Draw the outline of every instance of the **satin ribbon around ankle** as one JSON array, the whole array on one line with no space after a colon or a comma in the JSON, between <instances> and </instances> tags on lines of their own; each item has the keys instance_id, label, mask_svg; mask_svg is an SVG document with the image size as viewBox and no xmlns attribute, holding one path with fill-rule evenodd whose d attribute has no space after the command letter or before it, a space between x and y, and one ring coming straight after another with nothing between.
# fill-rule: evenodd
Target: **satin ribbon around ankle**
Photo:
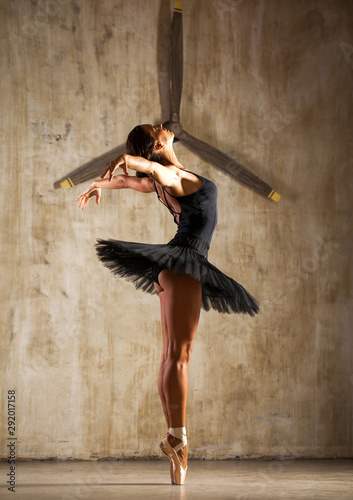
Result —
<instances>
[{"instance_id":1,"label":"satin ribbon around ankle","mask_svg":"<svg viewBox=\"0 0 353 500\"><path fill-rule=\"evenodd\" d=\"M178 428L174 428L170 427L167 432L174 437L180 439L182 442L177 445L173 448L176 452L182 449L187 443L186 428L184 427Z\"/></svg>"}]
</instances>

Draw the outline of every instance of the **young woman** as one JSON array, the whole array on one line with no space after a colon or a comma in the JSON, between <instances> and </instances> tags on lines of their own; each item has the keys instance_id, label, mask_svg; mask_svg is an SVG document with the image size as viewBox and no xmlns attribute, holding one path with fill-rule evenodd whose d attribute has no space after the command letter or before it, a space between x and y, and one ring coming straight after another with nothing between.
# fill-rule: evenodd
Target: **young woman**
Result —
<instances>
[{"instance_id":1,"label":"young woman","mask_svg":"<svg viewBox=\"0 0 353 500\"><path fill-rule=\"evenodd\" d=\"M102 189L119 189L128 188L145 193L156 193L159 199L170 211L178 228L175 237L167 244L148 244L110 240L98 240L97 253L102 262L116 274L133 282L137 288L149 293L158 293L160 298L163 348L158 381L158 388L168 429L160 444L162 451L169 457L171 464L171 480L173 484L184 484L187 467L187 441L185 423L187 392L187 369L198 324L201 306L207 311L211 308L223 313L247 313L252 316L259 311L257 302L242 286L224 274L207 260L208 250L217 220L217 188L210 180L186 170L179 162L173 150L174 134L161 126L141 125L134 128L129 134L126 145L127 154L122 155L112 162L100 180L93 182L86 191L76 199L83 210L93 196L99 205ZM119 166L125 174L113 176L114 172ZM129 176L128 170L136 170L136 176ZM109 179L103 180L109 173Z\"/></svg>"}]
</instances>

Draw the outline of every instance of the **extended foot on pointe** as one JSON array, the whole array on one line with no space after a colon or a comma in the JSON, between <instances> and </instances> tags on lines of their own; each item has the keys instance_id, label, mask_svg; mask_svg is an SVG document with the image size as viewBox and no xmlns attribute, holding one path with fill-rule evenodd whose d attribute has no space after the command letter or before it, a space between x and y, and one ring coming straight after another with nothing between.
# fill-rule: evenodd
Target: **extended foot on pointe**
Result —
<instances>
[{"instance_id":1,"label":"extended foot on pointe","mask_svg":"<svg viewBox=\"0 0 353 500\"><path fill-rule=\"evenodd\" d=\"M179 458L181 464L186 471L187 467L188 453L187 444L182 448L176 452ZM182 442L183 441L173 436L168 433L167 438L172 448L174 448Z\"/></svg>"},{"instance_id":2,"label":"extended foot on pointe","mask_svg":"<svg viewBox=\"0 0 353 500\"><path fill-rule=\"evenodd\" d=\"M184 484L187 468L187 459L188 455L187 446L187 441L185 428L170 428L166 436L163 437L160 443L160 448L169 458L172 464L171 475L172 484L176 484L179 485ZM185 432L181 432L182 429Z\"/></svg>"}]
</instances>

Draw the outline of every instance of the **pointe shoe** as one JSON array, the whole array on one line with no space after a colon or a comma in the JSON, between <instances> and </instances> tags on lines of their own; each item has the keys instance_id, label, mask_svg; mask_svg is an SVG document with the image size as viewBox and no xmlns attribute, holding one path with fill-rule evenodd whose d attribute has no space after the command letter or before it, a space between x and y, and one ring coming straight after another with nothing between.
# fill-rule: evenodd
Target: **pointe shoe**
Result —
<instances>
[{"instance_id":1,"label":"pointe shoe","mask_svg":"<svg viewBox=\"0 0 353 500\"><path fill-rule=\"evenodd\" d=\"M174 469L172 460L170 460L170 472L171 484L175 485L176 483L175 484Z\"/></svg>"},{"instance_id":2,"label":"pointe shoe","mask_svg":"<svg viewBox=\"0 0 353 500\"><path fill-rule=\"evenodd\" d=\"M167 455L170 461L170 472L171 484L175 484L174 473L173 463L170 457ZM162 439L163 441L163 439L167 438L168 432Z\"/></svg>"},{"instance_id":3,"label":"pointe shoe","mask_svg":"<svg viewBox=\"0 0 353 500\"><path fill-rule=\"evenodd\" d=\"M163 452L168 456L171 462L173 472L171 472L171 478L174 477L174 483L172 479L172 484L183 485L185 481L187 468L182 465L180 458L177 452L178 451L186 446L181 443L173 448L170 444L168 440L169 433L164 437L163 437L160 443L160 447Z\"/></svg>"}]
</instances>

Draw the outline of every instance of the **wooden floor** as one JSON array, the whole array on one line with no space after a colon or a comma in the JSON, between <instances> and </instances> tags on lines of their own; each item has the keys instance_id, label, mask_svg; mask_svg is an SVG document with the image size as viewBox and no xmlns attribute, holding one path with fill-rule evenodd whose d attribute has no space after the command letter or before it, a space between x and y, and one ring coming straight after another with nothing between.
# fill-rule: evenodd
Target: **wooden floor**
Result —
<instances>
[{"instance_id":1,"label":"wooden floor","mask_svg":"<svg viewBox=\"0 0 353 500\"><path fill-rule=\"evenodd\" d=\"M6 462L0 462L1 483L0 498L10 498L32 500L46 499L71 500L90 499L94 500L153 499L169 499L198 500L209 499L266 500L285 499L290 500L311 499L353 500L353 460L341 460L247 461L190 461L187 479L184 486L174 486L169 483L169 462L164 460L123 460L119 461L85 462L87 461L65 462L37 461L16 463L16 479L15 495L7 489L6 483L10 465Z\"/></svg>"}]
</instances>

